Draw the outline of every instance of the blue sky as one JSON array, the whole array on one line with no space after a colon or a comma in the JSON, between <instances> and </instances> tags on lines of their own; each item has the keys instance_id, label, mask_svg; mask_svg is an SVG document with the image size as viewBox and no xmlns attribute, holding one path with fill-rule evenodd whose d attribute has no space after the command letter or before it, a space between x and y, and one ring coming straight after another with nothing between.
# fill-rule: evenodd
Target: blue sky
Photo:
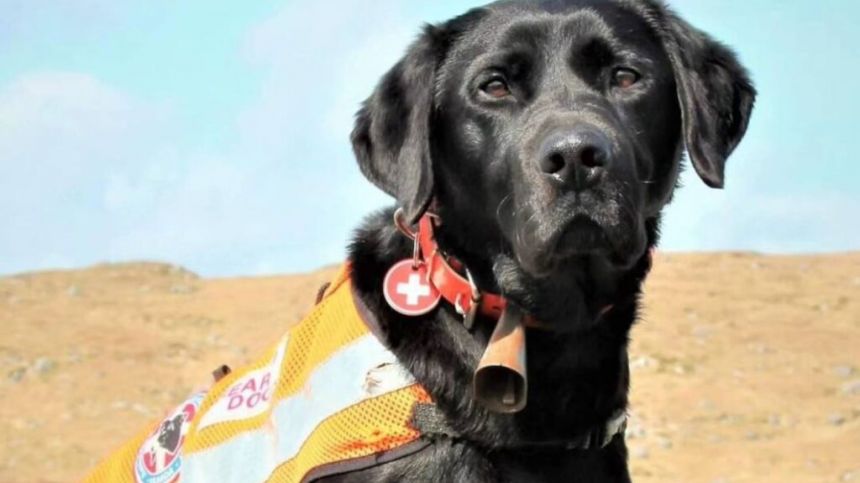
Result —
<instances>
[{"instance_id":1,"label":"blue sky","mask_svg":"<svg viewBox=\"0 0 860 483\"><path fill-rule=\"evenodd\" d=\"M240 4L219 0L56 0L51 2L0 0L0 211L0 273L83 266L103 261L156 260L175 262L208 276L245 275L305 270L343 259L345 242L361 217L390 201L364 181L354 163L348 141L353 113L383 72L396 61L423 21L441 21L481 2L458 1L348 0L326 2L257 0ZM860 76L855 34L860 15L860 1L677 0L671 3L684 17L735 48L752 73L761 94L748 135L729 163L726 191L708 190L688 169L683 187L666 213L663 250L757 250L769 253L860 250L860 165L853 150L858 136L860 97L855 83Z\"/></svg>"}]
</instances>

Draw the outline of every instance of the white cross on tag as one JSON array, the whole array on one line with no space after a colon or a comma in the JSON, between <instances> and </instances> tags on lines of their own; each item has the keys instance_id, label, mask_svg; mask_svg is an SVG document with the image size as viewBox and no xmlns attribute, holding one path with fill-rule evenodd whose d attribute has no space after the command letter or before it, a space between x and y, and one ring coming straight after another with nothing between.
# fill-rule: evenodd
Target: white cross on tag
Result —
<instances>
[{"instance_id":1,"label":"white cross on tag","mask_svg":"<svg viewBox=\"0 0 860 483\"><path fill-rule=\"evenodd\" d=\"M418 305L421 296L429 296L431 292L429 285L422 283L420 275L415 273L409 275L408 283L399 283L397 286L397 294L406 295L406 304L413 306Z\"/></svg>"}]
</instances>

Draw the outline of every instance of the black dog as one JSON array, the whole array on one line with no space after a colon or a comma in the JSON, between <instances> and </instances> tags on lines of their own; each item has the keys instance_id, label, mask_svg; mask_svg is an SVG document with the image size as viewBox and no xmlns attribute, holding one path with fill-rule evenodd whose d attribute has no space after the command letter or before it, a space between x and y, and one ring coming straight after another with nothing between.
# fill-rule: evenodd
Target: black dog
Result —
<instances>
[{"instance_id":1,"label":"black dog","mask_svg":"<svg viewBox=\"0 0 860 483\"><path fill-rule=\"evenodd\" d=\"M422 317L404 317L387 306L380 289L387 269L412 254L412 244L392 225L392 210L371 217L359 230L350 251L354 286L365 305L376 314L390 347L434 398L453 437L440 437L424 451L368 470L332 477L325 481L629 481L623 435L615 435L606 446L586 450L569 448L563 444L599 428L627 405L629 378L627 353L628 333L637 316L640 287L650 267L650 249L657 244L661 209L670 201L677 182L684 146L696 171L709 186L722 187L726 159L745 133L756 94L734 53L683 21L656 0L550 0L542 2L503 2L476 9L440 25L430 26L386 75L358 115L352 141L363 174L397 200L412 223L430 207L442 220L436 234L441 250L464 263L482 291L500 293L549 329L528 331L528 405L521 413L499 414L488 411L473 399L470 388L474 371L496 321L478 317L473 331L466 330L461 317L448 302Z\"/></svg>"}]
</instances>

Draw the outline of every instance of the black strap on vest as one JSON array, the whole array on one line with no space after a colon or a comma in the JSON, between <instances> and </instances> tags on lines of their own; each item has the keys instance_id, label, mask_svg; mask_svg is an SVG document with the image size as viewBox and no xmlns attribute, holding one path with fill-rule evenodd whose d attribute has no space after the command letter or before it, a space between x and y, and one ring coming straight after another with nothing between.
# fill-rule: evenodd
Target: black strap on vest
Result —
<instances>
[{"instance_id":1,"label":"black strap on vest","mask_svg":"<svg viewBox=\"0 0 860 483\"><path fill-rule=\"evenodd\" d=\"M596 427L587 433L577 438L562 440L530 441L523 441L495 448L496 449L521 450L581 450L602 449L610 443L616 435L625 433L627 416L625 412L619 411L606 423ZM421 432L423 436L430 439L441 438L469 441L449 425L446 418L434 403L421 403L416 405L413 411L412 423L413 427Z\"/></svg>"}]
</instances>

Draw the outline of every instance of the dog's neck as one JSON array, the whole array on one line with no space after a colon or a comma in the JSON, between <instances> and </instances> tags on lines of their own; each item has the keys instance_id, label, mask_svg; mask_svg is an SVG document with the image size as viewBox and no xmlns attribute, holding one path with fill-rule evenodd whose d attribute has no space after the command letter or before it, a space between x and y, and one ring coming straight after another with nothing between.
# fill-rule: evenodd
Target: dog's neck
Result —
<instances>
[{"instance_id":1,"label":"dog's neck","mask_svg":"<svg viewBox=\"0 0 860 483\"><path fill-rule=\"evenodd\" d=\"M503 253L489 253L483 258L464 247L445 229L438 231L440 247L466 264L473 272L482 289L502 292L537 317L554 318L554 322L569 323L578 330L558 332L528 331L527 360L529 384L528 405L520 413L509 415L490 413L473 400L471 393L472 374L486 346L494 321L480 318L473 333L467 332L454 308L444 303L437 312L420 317L405 317L389 309L381 293L382 281L389 267L412 254L412 244L391 225L390 210L371 218L358 232L350 251L355 290L364 304L378 317L386 342L432 396L455 430L466 438L491 446L576 437L605 422L618 410L626 407L628 387L627 343L629 330L635 320L641 283L650 268L650 258L646 253L630 269L613 271L592 260L579 261L582 265L570 267L570 276L538 281L523 276L512 259ZM596 323L598 307L611 303L613 309ZM656 230L656 219L648 235Z\"/></svg>"}]
</instances>

